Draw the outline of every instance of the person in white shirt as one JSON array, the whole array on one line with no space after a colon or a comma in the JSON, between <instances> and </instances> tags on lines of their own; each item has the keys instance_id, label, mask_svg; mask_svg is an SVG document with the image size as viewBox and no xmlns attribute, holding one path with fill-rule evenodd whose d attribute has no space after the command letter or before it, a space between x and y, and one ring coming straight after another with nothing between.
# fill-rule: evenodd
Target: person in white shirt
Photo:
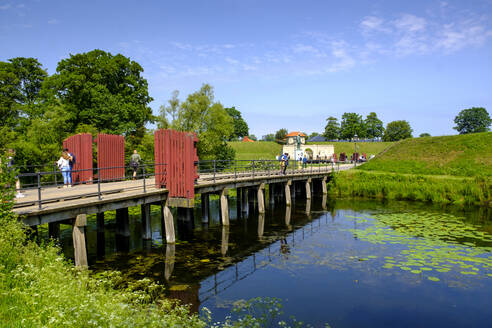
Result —
<instances>
[{"instance_id":1,"label":"person in white shirt","mask_svg":"<svg viewBox=\"0 0 492 328\"><path fill-rule=\"evenodd\" d=\"M64 188L71 187L72 183L70 166L69 155L66 151L63 151L61 156L59 160L57 162L58 167L62 173L62 174L64 181Z\"/></svg>"}]
</instances>

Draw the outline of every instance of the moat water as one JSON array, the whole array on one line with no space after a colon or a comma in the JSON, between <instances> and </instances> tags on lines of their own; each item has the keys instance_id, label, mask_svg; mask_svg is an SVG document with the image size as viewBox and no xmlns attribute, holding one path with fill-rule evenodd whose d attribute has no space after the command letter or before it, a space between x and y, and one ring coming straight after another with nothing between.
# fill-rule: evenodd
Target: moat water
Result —
<instances>
[{"instance_id":1,"label":"moat water","mask_svg":"<svg viewBox=\"0 0 492 328\"><path fill-rule=\"evenodd\" d=\"M323 327L326 323L333 327L490 327L492 322L491 300L492 290L492 214L490 209L478 208L440 207L427 204L365 200L328 200L314 197L310 202L297 198L290 210L281 202L268 206L264 217L251 210L237 218L235 200L232 196L230 202L231 224L229 228L220 226L218 200L211 200L211 219L208 225L201 224L200 208L196 208L194 228L176 224L178 241L175 246L166 246L162 239L159 207L152 207L153 241L141 241L139 208L130 210L131 238L115 238L114 213L107 213L105 232L98 236L95 217L90 217L87 234L90 268L95 271L118 270L128 280L149 278L165 286L167 297L177 298L190 305L194 312L206 307L212 311L214 321L223 321L237 302L257 297L273 297L281 299L285 318L291 316L315 327ZM70 227L62 228L60 242L67 258L73 255ZM40 235L46 237L48 229L40 229Z\"/></svg>"}]
</instances>

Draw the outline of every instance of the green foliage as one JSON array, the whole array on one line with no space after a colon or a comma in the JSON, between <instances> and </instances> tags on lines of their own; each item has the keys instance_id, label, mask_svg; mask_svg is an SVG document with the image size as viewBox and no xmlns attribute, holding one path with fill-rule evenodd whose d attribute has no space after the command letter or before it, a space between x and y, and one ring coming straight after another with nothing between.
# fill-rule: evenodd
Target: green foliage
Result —
<instances>
[{"instance_id":1,"label":"green foliage","mask_svg":"<svg viewBox=\"0 0 492 328\"><path fill-rule=\"evenodd\" d=\"M420 175L408 175L378 172L368 172L357 170L351 170L336 174L336 178L331 180L329 184L330 191L334 196L343 197L357 197L380 198L398 200L406 200L421 201L437 203L448 203L468 205L492 205L492 180L489 178L479 178L473 179L467 178L445 177L436 177Z\"/></svg>"},{"instance_id":2,"label":"green foliage","mask_svg":"<svg viewBox=\"0 0 492 328\"><path fill-rule=\"evenodd\" d=\"M422 138L423 137L430 137L432 136L428 133L422 133L418 136Z\"/></svg>"},{"instance_id":3,"label":"green foliage","mask_svg":"<svg viewBox=\"0 0 492 328\"><path fill-rule=\"evenodd\" d=\"M328 139L331 140L335 140L340 138L340 126L336 117L331 116L327 118L327 122L323 136Z\"/></svg>"},{"instance_id":4,"label":"green foliage","mask_svg":"<svg viewBox=\"0 0 492 328\"><path fill-rule=\"evenodd\" d=\"M366 137L370 139L381 138L383 135L384 131L383 122L379 119L378 118L376 113L375 112L371 112L367 116L365 120Z\"/></svg>"},{"instance_id":5,"label":"green foliage","mask_svg":"<svg viewBox=\"0 0 492 328\"><path fill-rule=\"evenodd\" d=\"M455 118L454 123L458 125L454 128L461 134L474 133L485 132L489 131L489 128L492 123L492 119L490 118L489 114L485 108L479 107L474 107L462 110Z\"/></svg>"},{"instance_id":6,"label":"green foliage","mask_svg":"<svg viewBox=\"0 0 492 328\"><path fill-rule=\"evenodd\" d=\"M257 137L253 134L249 135L248 138L252 140L257 141Z\"/></svg>"},{"instance_id":7,"label":"green foliage","mask_svg":"<svg viewBox=\"0 0 492 328\"><path fill-rule=\"evenodd\" d=\"M179 97L178 99L179 93L178 89L172 92L172 96L170 100L168 100L169 106L161 105L160 108L160 114L157 118L158 126L159 129L165 129L169 128L174 124L175 124L178 117L180 102ZM169 120L170 117L170 122Z\"/></svg>"},{"instance_id":8,"label":"green foliage","mask_svg":"<svg viewBox=\"0 0 492 328\"><path fill-rule=\"evenodd\" d=\"M275 132L275 138L277 142L284 142L284 138L285 140L287 133L288 135L288 130L284 128L282 128Z\"/></svg>"},{"instance_id":9,"label":"green foliage","mask_svg":"<svg viewBox=\"0 0 492 328\"><path fill-rule=\"evenodd\" d=\"M340 128L340 139L346 139L351 140L356 134L360 138L364 138L366 135L366 131L364 121L362 118L362 116L356 113L343 113Z\"/></svg>"},{"instance_id":10,"label":"green foliage","mask_svg":"<svg viewBox=\"0 0 492 328\"><path fill-rule=\"evenodd\" d=\"M413 131L410 126L409 122L402 120L398 120L400 121L395 121L388 123L383 136L383 141L397 141L408 138L412 138L412 133Z\"/></svg>"},{"instance_id":11,"label":"green foliage","mask_svg":"<svg viewBox=\"0 0 492 328\"><path fill-rule=\"evenodd\" d=\"M406 139L394 144L383 153L370 161L359 168L361 170L390 172L412 174L466 176L470 177L478 175L492 176L492 154L489 147L492 143L492 132L485 133L422 138Z\"/></svg>"},{"instance_id":12,"label":"green foliage","mask_svg":"<svg viewBox=\"0 0 492 328\"><path fill-rule=\"evenodd\" d=\"M42 94L51 103L58 99L64 107L70 131L75 131L78 124L87 124L95 127L101 132L119 134L131 134L153 119L152 112L148 105L152 99L148 94L147 82L142 76L143 69L139 64L120 54L114 55L101 50L94 50L86 53L71 55L68 59L64 59L59 62L57 68L57 73L49 77L43 85Z\"/></svg>"},{"instance_id":13,"label":"green foliage","mask_svg":"<svg viewBox=\"0 0 492 328\"><path fill-rule=\"evenodd\" d=\"M238 139L248 135L249 133L249 128L247 124L241 115L241 112L236 109L235 110L235 106L230 108L225 108L226 112L230 115L233 120L234 127L234 131L231 135L229 139L230 140L238 140Z\"/></svg>"},{"instance_id":14,"label":"green foliage","mask_svg":"<svg viewBox=\"0 0 492 328\"><path fill-rule=\"evenodd\" d=\"M321 135L317 132L313 132L306 138L308 139Z\"/></svg>"},{"instance_id":15,"label":"green foliage","mask_svg":"<svg viewBox=\"0 0 492 328\"><path fill-rule=\"evenodd\" d=\"M268 135L264 135L262 138L262 141L275 141L275 135L273 134L266 134Z\"/></svg>"}]
</instances>

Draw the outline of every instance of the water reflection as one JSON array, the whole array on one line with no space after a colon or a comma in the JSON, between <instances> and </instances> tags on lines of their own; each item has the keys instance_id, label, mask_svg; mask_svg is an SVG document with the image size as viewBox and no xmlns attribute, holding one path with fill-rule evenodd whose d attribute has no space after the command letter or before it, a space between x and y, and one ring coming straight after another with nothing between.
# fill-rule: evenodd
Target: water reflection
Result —
<instances>
[{"instance_id":1,"label":"water reflection","mask_svg":"<svg viewBox=\"0 0 492 328\"><path fill-rule=\"evenodd\" d=\"M201 225L200 209L194 214L196 228L178 223L178 244L161 246L159 213L154 214L152 229L155 240L151 245L138 239L141 235L139 217L130 220L131 240L123 241L114 235L115 226L109 221L102 236L95 230L95 221L88 228L89 257L93 271L112 269L120 270L126 280L148 277L166 285L169 297L176 297L191 304L193 309L206 306L212 309L218 320L230 310L230 306L235 300L261 296L273 296L287 299L286 312L316 326L327 321L334 326L384 326L384 318L395 316L404 321L392 322L391 327L407 321L414 326L426 325L424 307L443 314L440 318L444 325L462 321L452 313L441 309L453 307L474 318L471 326L479 326L486 314L487 298L492 290L487 266L474 265L463 272L471 272L478 267L477 274L441 272L447 268L444 262L435 268L426 264L431 271L420 270L417 274L399 268L408 265L409 260L400 256L404 244L397 237L417 246L415 254L425 257L432 255L434 244L414 242L420 238L426 238L429 232L419 235L411 232L421 221L417 215L410 224L404 224L404 217L391 222L378 214L419 213L431 216L457 215L454 223L465 233L473 227L473 238L492 234L492 223L488 220L490 212L482 209L442 208L417 203L364 201L358 200L328 201L326 195L307 203L298 197L296 203L286 207L282 201L268 208L266 215L250 213L237 218L231 210L231 226L220 226L218 199L211 200L209 224ZM475 246L491 247L487 238L474 242L476 246L464 245L471 240L457 238L453 241L473 254L480 250ZM371 236L374 228L396 232L400 235L388 234L388 241ZM419 304L420 308L412 307L413 316L401 310ZM480 262L490 258L490 253L482 252ZM409 264L419 264L423 260L415 256ZM104 243L106 257L102 260L101 247ZM329 294L337 301L331 301L321 296ZM359 308L359 316L353 315L352 308ZM441 281L435 282L426 277L439 277ZM376 217L382 225L374 226ZM439 242L449 242L444 235ZM364 325L357 318L368 320ZM453 258L457 263L465 260ZM458 230L450 226L449 231ZM330 322L333 317L338 321Z\"/></svg>"}]
</instances>

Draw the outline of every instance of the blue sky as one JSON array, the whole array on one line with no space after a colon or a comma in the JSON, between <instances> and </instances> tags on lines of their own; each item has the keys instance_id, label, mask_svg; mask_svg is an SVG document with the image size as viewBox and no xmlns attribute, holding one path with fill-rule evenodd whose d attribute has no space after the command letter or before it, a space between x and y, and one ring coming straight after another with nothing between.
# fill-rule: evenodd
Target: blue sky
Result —
<instances>
[{"instance_id":1,"label":"blue sky","mask_svg":"<svg viewBox=\"0 0 492 328\"><path fill-rule=\"evenodd\" d=\"M148 82L154 113L169 99L173 90L179 90L182 98L199 88L205 82L215 87L216 100L227 106L236 106L249 124L250 133L260 136L281 129L323 132L327 116L341 117L344 112L356 112L365 116L374 110L385 123L400 119L409 121L416 135L426 132L436 135L455 134L453 119L461 109L477 106L484 107L492 114L492 0L446 1L381 1L377 0L357 1L269 1L265 0L153 1L101 1L20 1L0 0L0 61L19 56L37 58L50 73L54 73L58 61L72 54L99 49L127 56L141 64Z\"/></svg>"}]
</instances>

